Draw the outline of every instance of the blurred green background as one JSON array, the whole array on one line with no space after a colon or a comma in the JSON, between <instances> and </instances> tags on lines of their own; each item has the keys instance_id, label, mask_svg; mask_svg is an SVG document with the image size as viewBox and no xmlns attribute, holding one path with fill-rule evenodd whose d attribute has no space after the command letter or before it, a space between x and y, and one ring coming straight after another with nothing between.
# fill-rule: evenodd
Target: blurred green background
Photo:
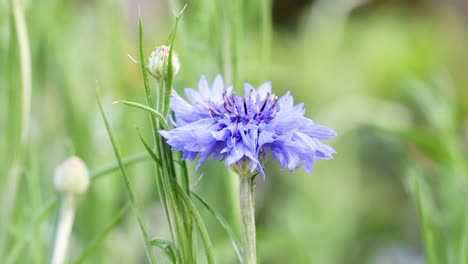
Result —
<instances>
[{"instance_id":1,"label":"blurred green background","mask_svg":"<svg viewBox=\"0 0 468 264\"><path fill-rule=\"evenodd\" d=\"M267 162L267 181L257 181L256 211L259 263L426 263L425 246L430 240L437 256L435 263L467 263L466 215L468 126L468 63L468 2L452 0L393 1L389 0L243 1L193 0L187 6L178 31L175 47L181 62L181 69L175 79L174 88L181 92L186 87L196 88L200 75L206 75L211 82L217 73L222 73L229 84L247 82L257 86L270 79L277 96L290 90L298 103L304 102L308 117L337 131L340 136L328 142L338 153L332 161L318 161L311 176L301 169L294 172L282 171L274 161ZM148 136L150 127L146 113L111 103L121 99L144 102L143 86L138 65L126 56L138 57L138 16L140 11L143 20L146 53L164 43L174 21L173 10L180 10L184 3L177 1L46 0L38 1L22 1L29 37L32 65L32 95L29 139L23 152L21 172L16 185L10 179L11 164L19 151L21 81L19 49L11 1L0 0L0 194L3 220L0 263L46 263L51 246L55 206L38 221L34 220L48 202L56 196L52 183L54 168L70 155L78 155L93 170L116 161L95 100L96 85L100 86L104 106L123 156L144 152L135 128L140 127ZM79 203L69 255L72 261L92 239L106 227L128 198L121 178L117 172L95 180ZM147 263L136 219L130 210L118 225L88 258L87 263ZM219 162L208 162L197 173L190 163L193 182L201 172L206 176L195 189L235 227L236 212L228 185L234 181ZM128 168L152 236L169 235L152 176L152 165L147 161ZM200 209L209 228L219 263L237 263L228 237L211 216ZM423 230L419 220L425 216L428 229Z\"/></svg>"}]
</instances>

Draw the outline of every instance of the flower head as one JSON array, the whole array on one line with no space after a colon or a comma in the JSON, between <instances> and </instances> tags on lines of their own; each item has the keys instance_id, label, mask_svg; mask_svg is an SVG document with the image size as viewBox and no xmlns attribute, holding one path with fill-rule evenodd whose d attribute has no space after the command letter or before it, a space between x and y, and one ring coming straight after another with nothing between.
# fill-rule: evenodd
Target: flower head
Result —
<instances>
[{"instance_id":1,"label":"flower head","mask_svg":"<svg viewBox=\"0 0 468 264\"><path fill-rule=\"evenodd\" d=\"M85 164L80 158L76 157L71 157L66 160L59 166L55 169L54 180L54 185L56 190L62 193L72 194L74 195L81 194L85 193L88 188L90 180L89 173L87 168Z\"/></svg>"},{"instance_id":2,"label":"flower head","mask_svg":"<svg viewBox=\"0 0 468 264\"><path fill-rule=\"evenodd\" d=\"M154 77L158 79L162 78L166 78L168 74L168 63L170 50L170 46L161 46L156 48L151 54L149 58L148 67L149 70ZM173 74L176 75L179 70L180 66L179 60L177 54L173 52L172 59Z\"/></svg>"},{"instance_id":3,"label":"flower head","mask_svg":"<svg viewBox=\"0 0 468 264\"><path fill-rule=\"evenodd\" d=\"M200 78L198 91L188 88L184 90L190 102L186 101L173 90L170 106L176 117L175 129L159 132L173 149L183 151L183 159L188 159L192 161L199 155L198 167L212 155L214 159L225 160L225 166L233 166L236 171L245 171L246 165L251 174L257 171L265 177L262 165L265 156L271 153L273 157L281 163L282 167L292 170L302 166L310 173L317 158L322 159L331 159L336 150L319 141L336 137L336 132L329 128L317 124L312 120L304 116L305 111L302 104L294 105L293 98L289 92L280 98L276 97L271 91L271 82L266 82L256 89L248 83L244 83L244 97L237 95L231 87L225 88L222 77L217 75L211 87L204 76Z\"/></svg>"}]
</instances>

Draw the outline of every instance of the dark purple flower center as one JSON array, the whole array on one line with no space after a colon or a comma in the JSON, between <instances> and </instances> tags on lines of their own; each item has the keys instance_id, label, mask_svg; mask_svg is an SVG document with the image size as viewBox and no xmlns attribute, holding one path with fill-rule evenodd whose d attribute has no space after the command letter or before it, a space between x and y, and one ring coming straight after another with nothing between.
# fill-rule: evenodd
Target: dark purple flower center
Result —
<instances>
[{"instance_id":1,"label":"dark purple flower center","mask_svg":"<svg viewBox=\"0 0 468 264\"><path fill-rule=\"evenodd\" d=\"M234 93L228 94L226 90L223 93L223 105L218 105L212 104L208 109L210 115L216 122L227 114L233 122L248 124L252 124L267 123L273 119L278 111L279 110L278 99L274 94L268 93L264 99L260 99L260 95L254 96L254 92L252 89L248 96L241 97Z\"/></svg>"}]
</instances>

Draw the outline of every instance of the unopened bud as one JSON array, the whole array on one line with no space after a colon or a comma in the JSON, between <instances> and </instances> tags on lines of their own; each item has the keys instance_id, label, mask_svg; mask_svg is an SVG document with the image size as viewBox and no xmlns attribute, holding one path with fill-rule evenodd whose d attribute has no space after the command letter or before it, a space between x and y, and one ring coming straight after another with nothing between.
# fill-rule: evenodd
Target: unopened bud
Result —
<instances>
[{"instance_id":1,"label":"unopened bud","mask_svg":"<svg viewBox=\"0 0 468 264\"><path fill-rule=\"evenodd\" d=\"M83 194L87 189L89 185L90 179L89 173L87 168L84 162L80 158L76 157L71 157L66 160L59 166L55 169L54 182L55 189L59 192L64 193L77 195L78 194Z\"/></svg>"},{"instance_id":2,"label":"unopened bud","mask_svg":"<svg viewBox=\"0 0 468 264\"><path fill-rule=\"evenodd\" d=\"M168 66L170 47L168 46L161 46L156 48L150 55L148 64L148 68L152 75L157 79L164 78L168 78ZM177 54L173 51L172 58L172 63L173 75L176 75L180 68L180 63Z\"/></svg>"}]
</instances>

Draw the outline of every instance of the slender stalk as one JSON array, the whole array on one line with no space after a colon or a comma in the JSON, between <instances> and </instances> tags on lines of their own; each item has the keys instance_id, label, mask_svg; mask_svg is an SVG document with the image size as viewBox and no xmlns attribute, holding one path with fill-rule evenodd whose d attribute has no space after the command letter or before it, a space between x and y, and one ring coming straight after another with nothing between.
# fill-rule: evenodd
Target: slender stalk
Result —
<instances>
[{"instance_id":1,"label":"slender stalk","mask_svg":"<svg viewBox=\"0 0 468 264\"><path fill-rule=\"evenodd\" d=\"M239 188L239 192L240 204L242 223L243 245L244 251L244 264L256 264L256 239L255 216L254 199L255 181L254 177L241 177Z\"/></svg>"},{"instance_id":2,"label":"slender stalk","mask_svg":"<svg viewBox=\"0 0 468 264\"><path fill-rule=\"evenodd\" d=\"M21 67L22 89L22 101L21 108L22 106L21 127L21 143L26 144L29 140L29 123L31 111L32 84L31 61L30 49L29 44L29 40L26 23L23 10L19 0L13 0L13 10L15 21L18 40L20 51Z\"/></svg>"},{"instance_id":3,"label":"slender stalk","mask_svg":"<svg viewBox=\"0 0 468 264\"><path fill-rule=\"evenodd\" d=\"M41 183L39 175L40 175L38 165L36 151L29 151L30 161L30 169L28 173L26 173L26 178L29 192L31 193L30 203L34 207L33 211L34 215L38 214L41 207L42 202ZM34 259L35 263L43 263L43 257L44 259L43 250L43 246L41 242L41 230L40 225L34 222L30 222L31 228L32 240L34 241L31 245L34 251Z\"/></svg>"},{"instance_id":4,"label":"slender stalk","mask_svg":"<svg viewBox=\"0 0 468 264\"><path fill-rule=\"evenodd\" d=\"M22 85L20 94L21 102L21 108L20 127L19 132L20 136L20 140L15 148L17 149L15 156L9 171L8 177L2 197L2 216L0 219L0 228L7 229L10 224L13 213L15 207L17 190L19 185L21 175L24 168L24 157L29 139L29 128L32 85L31 60L28 33L23 9L19 0L12 0L12 6L15 25L18 41L20 57L21 75ZM0 258L2 256L6 239L6 232L0 232Z\"/></svg>"},{"instance_id":5,"label":"slender stalk","mask_svg":"<svg viewBox=\"0 0 468 264\"><path fill-rule=\"evenodd\" d=\"M141 70L144 83L144 88L147 106L152 108L155 107L159 112L159 101L155 103L152 97L149 84L147 70L144 61L145 61L143 43L143 29L142 20L140 16L139 21L139 55L141 63ZM162 168L155 165L157 188L158 193L162 201L171 234L172 240L175 241L175 233L173 225L173 221L170 214L168 206L167 190L163 184L163 173ZM150 115L149 115L151 124L154 147L156 149L161 143L161 139L157 133L159 126L159 121ZM157 87L156 91L159 99L160 93ZM161 157L159 157L161 161Z\"/></svg>"},{"instance_id":6,"label":"slender stalk","mask_svg":"<svg viewBox=\"0 0 468 264\"><path fill-rule=\"evenodd\" d=\"M68 245L69 240L74 219L75 211L75 196L71 194L66 194L62 199L62 205L60 210L60 214L57 225L56 236L54 245L54 249L51 261L51 264L61 264L65 263L65 261Z\"/></svg>"}]
</instances>

